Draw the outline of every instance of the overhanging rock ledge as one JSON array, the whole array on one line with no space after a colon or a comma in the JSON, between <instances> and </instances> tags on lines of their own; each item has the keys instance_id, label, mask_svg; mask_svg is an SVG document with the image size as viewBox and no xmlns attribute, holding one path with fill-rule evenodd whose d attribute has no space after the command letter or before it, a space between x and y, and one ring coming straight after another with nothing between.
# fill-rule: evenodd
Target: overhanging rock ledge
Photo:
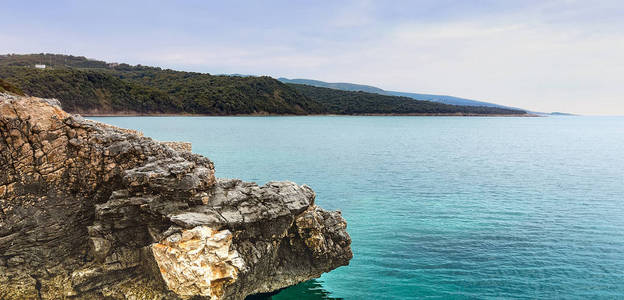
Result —
<instances>
[{"instance_id":1,"label":"overhanging rock ledge","mask_svg":"<svg viewBox=\"0 0 624 300\"><path fill-rule=\"evenodd\" d=\"M189 152L190 145L160 143L135 132L87 120L64 112L55 100L0 94L0 299L244 299L247 295L270 292L311 279L340 266L348 265L352 255L345 221L338 212L326 211L314 204L315 193L308 187L289 182L270 182L262 186L235 179L215 179L213 163L207 158Z\"/></svg>"}]
</instances>

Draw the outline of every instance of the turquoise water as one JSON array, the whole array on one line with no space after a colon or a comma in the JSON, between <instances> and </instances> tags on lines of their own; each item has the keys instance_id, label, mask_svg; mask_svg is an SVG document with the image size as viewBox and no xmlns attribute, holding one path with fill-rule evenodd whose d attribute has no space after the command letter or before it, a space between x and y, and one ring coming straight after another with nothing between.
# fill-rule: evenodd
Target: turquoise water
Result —
<instances>
[{"instance_id":1,"label":"turquoise water","mask_svg":"<svg viewBox=\"0 0 624 300\"><path fill-rule=\"evenodd\" d=\"M348 267L342 267L316 280L285 290L273 299L396 299L419 298L607 298L624 298L624 118L612 117L485 118L477 117L328 117L159 117L93 118L100 121L139 130L159 140L181 140L193 142L193 151L207 156L214 160L218 177L236 177L261 183L271 180L290 180L310 185L317 193L317 204L329 209L340 209L347 220L355 256Z\"/></svg>"}]
</instances>

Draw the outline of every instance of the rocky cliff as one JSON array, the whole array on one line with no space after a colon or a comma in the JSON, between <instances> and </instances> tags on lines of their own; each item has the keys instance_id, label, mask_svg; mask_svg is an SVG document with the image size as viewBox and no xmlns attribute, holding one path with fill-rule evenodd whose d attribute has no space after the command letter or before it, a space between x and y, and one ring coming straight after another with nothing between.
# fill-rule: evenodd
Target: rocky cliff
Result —
<instances>
[{"instance_id":1,"label":"rocky cliff","mask_svg":"<svg viewBox=\"0 0 624 300\"><path fill-rule=\"evenodd\" d=\"M188 299L242 299L251 294L271 292L316 277L337 267L347 265L352 256L345 221L338 212L325 211L314 204L315 193L308 187L289 182L270 182L262 186L233 179L215 179L213 163L207 158L189 152L190 146L161 143L131 131L91 121L64 112L55 100L0 94L0 299Z\"/></svg>"}]
</instances>

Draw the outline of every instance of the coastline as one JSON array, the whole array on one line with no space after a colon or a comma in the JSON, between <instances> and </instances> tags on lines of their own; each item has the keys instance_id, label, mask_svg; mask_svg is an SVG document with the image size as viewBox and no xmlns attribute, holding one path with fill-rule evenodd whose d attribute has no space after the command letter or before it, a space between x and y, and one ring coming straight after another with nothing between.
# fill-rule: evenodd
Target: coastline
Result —
<instances>
[{"instance_id":1,"label":"coastline","mask_svg":"<svg viewBox=\"0 0 624 300\"><path fill-rule=\"evenodd\" d=\"M78 114L84 117L273 117L286 116L290 117L295 116L299 116L303 117L308 116L404 116L427 117L446 117L450 116L461 117L544 117L536 114L476 114L454 113L407 113L403 114L399 113L373 113L351 114L281 114L265 113L243 114L201 114L179 113L97 113L89 113L71 112L74 114Z\"/></svg>"},{"instance_id":2,"label":"coastline","mask_svg":"<svg viewBox=\"0 0 624 300\"><path fill-rule=\"evenodd\" d=\"M289 181L272 181L262 185L233 178L215 177L215 164L207 157L193 153L191 142L165 142L143 136L141 132L83 118L63 111L58 100L0 94L0 175L0 229L0 298L8 300L33 299L63 299L69 297L77 299L245 299L249 296L277 292L349 264L353 256L347 224L340 211L326 210L314 203L316 193L308 186ZM33 253L45 253L45 259L34 258Z\"/></svg>"}]
</instances>

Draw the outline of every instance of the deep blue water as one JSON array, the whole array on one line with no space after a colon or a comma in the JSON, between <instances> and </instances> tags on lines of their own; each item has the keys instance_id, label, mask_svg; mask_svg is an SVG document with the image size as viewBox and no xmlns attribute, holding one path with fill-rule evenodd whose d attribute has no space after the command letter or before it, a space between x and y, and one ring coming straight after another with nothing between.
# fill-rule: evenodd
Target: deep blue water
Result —
<instances>
[{"instance_id":1,"label":"deep blue water","mask_svg":"<svg viewBox=\"0 0 624 300\"><path fill-rule=\"evenodd\" d=\"M455 298L578 298L624 298L624 117L555 117L533 118L436 117L151 117L93 118L100 121L139 130L158 140L182 140L193 142L193 151L210 157L215 163L217 176L241 178L261 184L270 180L290 180L310 185L317 193L317 204L328 209L340 209L348 222L354 254L350 266L337 269L316 280L288 289L273 299L314 299L333 298L356 299Z\"/></svg>"}]
</instances>

